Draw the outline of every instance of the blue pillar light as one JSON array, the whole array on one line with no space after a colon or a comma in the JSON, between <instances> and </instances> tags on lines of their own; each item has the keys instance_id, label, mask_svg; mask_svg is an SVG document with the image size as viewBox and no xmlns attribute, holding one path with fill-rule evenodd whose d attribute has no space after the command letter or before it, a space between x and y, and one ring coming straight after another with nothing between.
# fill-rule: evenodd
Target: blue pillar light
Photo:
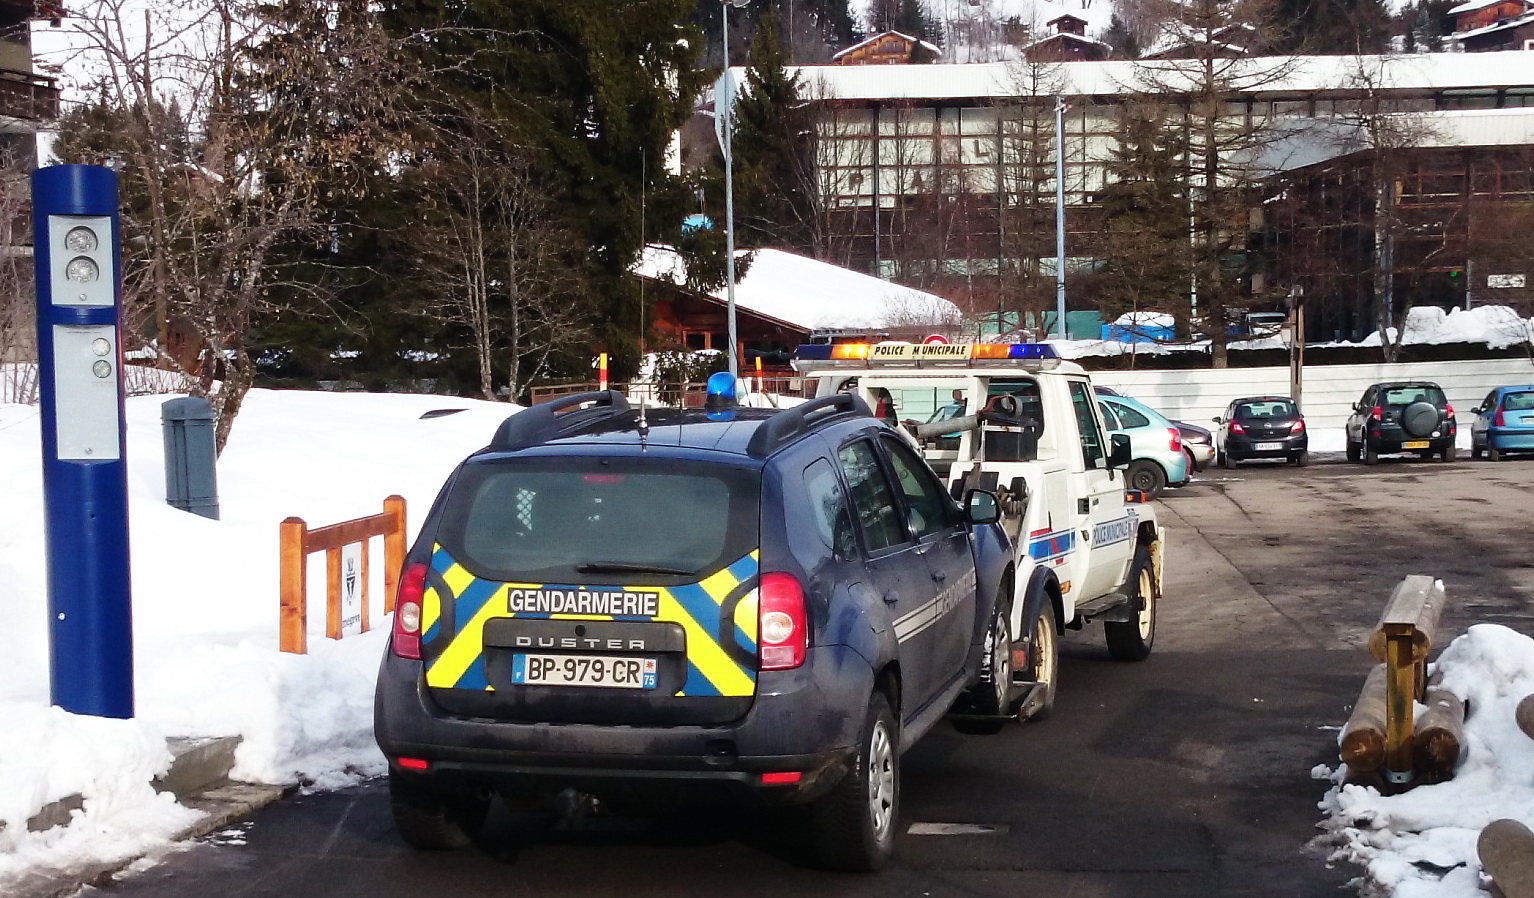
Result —
<instances>
[{"instance_id":1,"label":"blue pillar light","mask_svg":"<svg viewBox=\"0 0 1534 898\"><path fill-rule=\"evenodd\" d=\"M52 702L68 712L128 719L134 714L130 571L120 327L120 279L117 175L102 166L65 165L41 168L32 173L38 350L50 630L50 679Z\"/></svg>"}]
</instances>

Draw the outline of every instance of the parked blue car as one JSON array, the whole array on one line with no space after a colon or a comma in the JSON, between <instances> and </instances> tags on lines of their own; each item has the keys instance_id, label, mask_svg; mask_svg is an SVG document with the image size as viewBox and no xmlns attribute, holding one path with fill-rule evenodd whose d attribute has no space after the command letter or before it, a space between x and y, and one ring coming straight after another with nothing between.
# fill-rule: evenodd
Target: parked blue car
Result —
<instances>
[{"instance_id":1,"label":"parked blue car","mask_svg":"<svg viewBox=\"0 0 1534 898\"><path fill-rule=\"evenodd\" d=\"M1180 431L1171 421L1150 407L1132 398L1099 394L1098 400L1109 431L1126 433L1130 438L1133 459L1126 472L1126 485L1130 488L1140 490L1149 498L1156 498L1166 486L1182 486L1188 482L1192 474L1188 454L1184 452Z\"/></svg>"},{"instance_id":2,"label":"parked blue car","mask_svg":"<svg viewBox=\"0 0 1534 898\"><path fill-rule=\"evenodd\" d=\"M1473 412L1476 416L1471 425L1471 457L1479 460L1484 452L1489 461L1498 461L1506 452L1534 452L1534 385L1503 386L1493 389Z\"/></svg>"}]
</instances>

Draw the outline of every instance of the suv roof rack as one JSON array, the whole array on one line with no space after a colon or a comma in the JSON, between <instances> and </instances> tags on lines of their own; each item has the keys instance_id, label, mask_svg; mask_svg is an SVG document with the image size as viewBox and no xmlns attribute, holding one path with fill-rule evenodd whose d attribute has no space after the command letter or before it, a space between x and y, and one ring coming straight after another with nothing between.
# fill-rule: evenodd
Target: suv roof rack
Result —
<instances>
[{"instance_id":1,"label":"suv roof rack","mask_svg":"<svg viewBox=\"0 0 1534 898\"><path fill-rule=\"evenodd\" d=\"M812 400L783 410L771 416L754 433L747 445L747 453L754 457L764 457L784 444L804 434L831 423L853 417L872 416L872 411L861 397L853 393L840 393L835 395Z\"/></svg>"},{"instance_id":2,"label":"suv roof rack","mask_svg":"<svg viewBox=\"0 0 1534 898\"><path fill-rule=\"evenodd\" d=\"M573 431L593 422L629 412L631 408L625 396L614 390L584 392L568 395L549 402L532 406L507 418L498 428L489 447L496 450L515 450L546 441Z\"/></svg>"}]
</instances>

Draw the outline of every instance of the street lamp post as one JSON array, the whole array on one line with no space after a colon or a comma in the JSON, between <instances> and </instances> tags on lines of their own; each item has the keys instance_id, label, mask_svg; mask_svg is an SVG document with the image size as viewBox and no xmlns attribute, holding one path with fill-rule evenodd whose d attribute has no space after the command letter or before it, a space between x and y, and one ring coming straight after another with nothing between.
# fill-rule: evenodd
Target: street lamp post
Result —
<instances>
[{"instance_id":1,"label":"street lamp post","mask_svg":"<svg viewBox=\"0 0 1534 898\"><path fill-rule=\"evenodd\" d=\"M1063 124L1063 113L1068 107L1063 98L1056 96L1054 110L1056 145L1055 171L1056 193L1056 337L1063 340L1067 337L1065 291L1064 161Z\"/></svg>"},{"instance_id":2,"label":"street lamp post","mask_svg":"<svg viewBox=\"0 0 1534 898\"><path fill-rule=\"evenodd\" d=\"M721 109L721 97L716 89L716 116L722 115L723 151L725 171L727 274L728 371L733 379L738 377L738 357L735 289L736 285L733 198L732 130L733 106L733 89L726 91ZM729 80L730 58L728 36L728 9L732 5L743 9L750 0L722 0L722 33L724 69L720 84L732 87L734 83Z\"/></svg>"}]
</instances>

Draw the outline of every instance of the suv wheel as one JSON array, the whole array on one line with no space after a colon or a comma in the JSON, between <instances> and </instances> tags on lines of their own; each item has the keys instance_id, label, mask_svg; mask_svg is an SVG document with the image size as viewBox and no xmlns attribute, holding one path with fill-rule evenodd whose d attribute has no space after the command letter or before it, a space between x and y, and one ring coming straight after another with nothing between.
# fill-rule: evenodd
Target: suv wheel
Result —
<instances>
[{"instance_id":1,"label":"suv wheel","mask_svg":"<svg viewBox=\"0 0 1534 898\"><path fill-rule=\"evenodd\" d=\"M1456 459L1457 451L1457 447L1451 446L1442 450L1441 457L1442 461L1447 462L1451 462Z\"/></svg>"},{"instance_id":2,"label":"suv wheel","mask_svg":"<svg viewBox=\"0 0 1534 898\"><path fill-rule=\"evenodd\" d=\"M1362 448L1363 452L1363 463L1366 465L1374 465L1378 463L1378 453L1376 448L1365 441Z\"/></svg>"},{"instance_id":3,"label":"suv wheel","mask_svg":"<svg viewBox=\"0 0 1534 898\"><path fill-rule=\"evenodd\" d=\"M1126 622L1109 622L1104 625L1106 643L1112 658L1121 661L1142 661L1150 655L1154 640L1157 602L1155 596L1150 550L1143 544L1136 548L1128 584L1132 592L1130 596L1131 607L1137 610L1134 619Z\"/></svg>"},{"instance_id":4,"label":"suv wheel","mask_svg":"<svg viewBox=\"0 0 1534 898\"><path fill-rule=\"evenodd\" d=\"M1000 717L1006 714L1011 703L1013 676L1010 621L1010 605L1007 599L1007 590L1004 586L995 603L991 621L986 635L980 680L968 695L967 706L979 719L960 716L953 719L955 730L968 735L990 735L1000 732L1006 722Z\"/></svg>"},{"instance_id":5,"label":"suv wheel","mask_svg":"<svg viewBox=\"0 0 1534 898\"><path fill-rule=\"evenodd\" d=\"M1427 401L1416 401L1408 405L1400 414L1400 426L1407 435L1419 439L1427 438L1437 430L1443 422L1444 414L1436 405Z\"/></svg>"},{"instance_id":6,"label":"suv wheel","mask_svg":"<svg viewBox=\"0 0 1534 898\"><path fill-rule=\"evenodd\" d=\"M488 795L444 792L424 778L414 777L391 770L389 776L390 806L396 829L407 844L416 849L429 850L452 850L467 847L482 826L487 814L490 800Z\"/></svg>"},{"instance_id":7,"label":"suv wheel","mask_svg":"<svg viewBox=\"0 0 1534 898\"><path fill-rule=\"evenodd\" d=\"M1058 677L1058 634L1056 630L1055 615L1052 604L1046 599L1034 624L1030 647L1028 677L1038 685L1018 716L1024 721L1044 719L1053 708L1056 700Z\"/></svg>"},{"instance_id":8,"label":"suv wheel","mask_svg":"<svg viewBox=\"0 0 1534 898\"><path fill-rule=\"evenodd\" d=\"M1347 439L1345 449L1347 461L1351 463L1356 463L1360 461L1361 455L1361 449L1359 444Z\"/></svg>"},{"instance_id":9,"label":"suv wheel","mask_svg":"<svg viewBox=\"0 0 1534 898\"><path fill-rule=\"evenodd\" d=\"M1166 474L1156 462L1145 459L1139 459L1130 464L1126 473L1126 481L1129 488L1139 490L1148 498L1153 499L1158 497L1167 484Z\"/></svg>"},{"instance_id":10,"label":"suv wheel","mask_svg":"<svg viewBox=\"0 0 1534 898\"><path fill-rule=\"evenodd\" d=\"M882 867L892 853L899 808L899 765L895 720L886 696L876 692L871 697L853 767L831 791L810 806L814 845L822 865L830 869L850 871L873 871Z\"/></svg>"}]
</instances>

